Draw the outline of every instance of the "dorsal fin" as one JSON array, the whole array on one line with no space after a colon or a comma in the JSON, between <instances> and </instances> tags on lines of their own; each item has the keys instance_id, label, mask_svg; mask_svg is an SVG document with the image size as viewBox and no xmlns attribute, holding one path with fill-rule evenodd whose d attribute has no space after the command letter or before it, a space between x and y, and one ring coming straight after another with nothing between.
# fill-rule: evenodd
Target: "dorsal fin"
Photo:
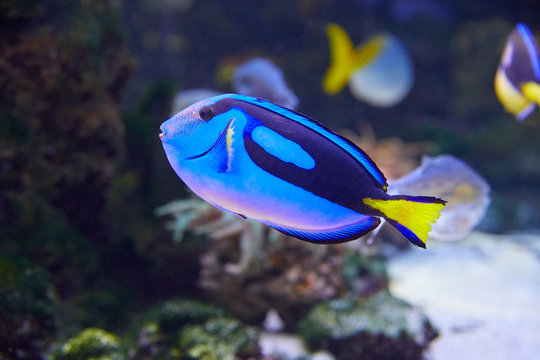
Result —
<instances>
[{"instance_id":1,"label":"dorsal fin","mask_svg":"<svg viewBox=\"0 0 540 360\"><path fill-rule=\"evenodd\" d=\"M386 192L387 186L386 178L371 158L366 153L351 142L319 123L301 114L296 112L271 103L265 100L241 95L234 95L234 98L263 108L278 114L294 121L316 132L334 143L359 162L360 162L370 175L376 185Z\"/></svg>"},{"instance_id":2,"label":"dorsal fin","mask_svg":"<svg viewBox=\"0 0 540 360\"><path fill-rule=\"evenodd\" d=\"M517 30L518 30L525 44L531 63L532 68L537 80L540 80L540 61L539 57L538 50L535 39L531 31L528 26L523 23L519 23L517 26Z\"/></svg>"}]
</instances>

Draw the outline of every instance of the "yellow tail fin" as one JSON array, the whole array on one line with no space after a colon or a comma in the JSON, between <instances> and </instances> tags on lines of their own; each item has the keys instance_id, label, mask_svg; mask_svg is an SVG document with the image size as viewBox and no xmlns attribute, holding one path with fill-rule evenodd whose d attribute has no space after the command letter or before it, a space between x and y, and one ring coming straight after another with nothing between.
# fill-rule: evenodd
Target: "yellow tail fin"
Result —
<instances>
[{"instance_id":1,"label":"yellow tail fin","mask_svg":"<svg viewBox=\"0 0 540 360\"><path fill-rule=\"evenodd\" d=\"M381 51L384 47L385 43L385 36L381 35L375 36L359 46L356 51L349 37L343 28L336 24L331 23L326 26L326 31L329 39L330 55L330 65L323 79L323 90L329 94L335 94L343 89L348 82L352 72L357 69L361 68L371 62Z\"/></svg>"},{"instance_id":2,"label":"yellow tail fin","mask_svg":"<svg viewBox=\"0 0 540 360\"><path fill-rule=\"evenodd\" d=\"M526 99L539 105L540 105L540 84L531 81L526 83L522 86L522 92Z\"/></svg>"},{"instance_id":3,"label":"yellow tail fin","mask_svg":"<svg viewBox=\"0 0 540 360\"><path fill-rule=\"evenodd\" d=\"M385 45L386 39L386 35L378 35L372 37L367 41L359 46L354 56L353 64L352 66L353 70L360 68L365 66L375 59L381 52Z\"/></svg>"},{"instance_id":4,"label":"yellow tail fin","mask_svg":"<svg viewBox=\"0 0 540 360\"><path fill-rule=\"evenodd\" d=\"M349 37L343 28L336 24L331 23L327 25L326 30L329 39L330 55L330 66L325 75L323 81L323 90L329 94L334 94L340 91L347 83L353 69L353 63L355 51L352 43Z\"/></svg>"},{"instance_id":5,"label":"yellow tail fin","mask_svg":"<svg viewBox=\"0 0 540 360\"><path fill-rule=\"evenodd\" d=\"M387 221L395 227L413 244L420 247L425 248L428 234L431 230L431 223L434 223L439 217L441 211L445 205L446 201L433 197L413 196L394 196L393 199L386 200L366 198L362 201L367 205L381 212Z\"/></svg>"}]
</instances>

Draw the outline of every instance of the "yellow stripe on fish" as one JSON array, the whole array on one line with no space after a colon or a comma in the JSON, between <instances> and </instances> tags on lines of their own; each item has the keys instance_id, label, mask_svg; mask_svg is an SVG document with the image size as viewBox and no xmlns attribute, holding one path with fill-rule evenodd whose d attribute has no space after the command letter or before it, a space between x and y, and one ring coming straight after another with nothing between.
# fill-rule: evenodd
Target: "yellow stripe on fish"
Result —
<instances>
[{"instance_id":1,"label":"yellow stripe on fish","mask_svg":"<svg viewBox=\"0 0 540 360\"><path fill-rule=\"evenodd\" d=\"M227 160L227 171L230 171L231 169L234 153L234 148L232 147L234 139L233 138L234 133L235 135L234 127L234 123L236 119L237 118L233 118L230 122L226 133L226 145L228 157L227 155L228 162Z\"/></svg>"}]
</instances>

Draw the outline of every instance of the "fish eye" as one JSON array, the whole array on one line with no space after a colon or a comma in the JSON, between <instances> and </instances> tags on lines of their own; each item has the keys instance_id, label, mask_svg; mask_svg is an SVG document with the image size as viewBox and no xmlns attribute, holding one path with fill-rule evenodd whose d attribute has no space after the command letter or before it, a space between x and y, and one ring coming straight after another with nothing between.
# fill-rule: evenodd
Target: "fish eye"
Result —
<instances>
[{"instance_id":1,"label":"fish eye","mask_svg":"<svg viewBox=\"0 0 540 360\"><path fill-rule=\"evenodd\" d=\"M213 116L214 114L213 109L209 106L203 106L199 111L199 118L204 121L210 120Z\"/></svg>"}]
</instances>

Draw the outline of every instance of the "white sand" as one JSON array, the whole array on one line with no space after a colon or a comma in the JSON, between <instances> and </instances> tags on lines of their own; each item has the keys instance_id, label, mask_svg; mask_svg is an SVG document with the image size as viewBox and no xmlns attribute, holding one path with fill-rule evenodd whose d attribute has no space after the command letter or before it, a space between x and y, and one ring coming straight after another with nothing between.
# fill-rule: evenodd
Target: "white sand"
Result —
<instances>
[{"instance_id":1,"label":"white sand","mask_svg":"<svg viewBox=\"0 0 540 360\"><path fill-rule=\"evenodd\" d=\"M462 242L428 242L428 250L414 249L392 259L389 264L391 291L394 295L422 308L442 334L431 345L425 357L431 360L459 359L464 360L496 359L529 360L540 359L540 235L509 235L499 236L475 232Z\"/></svg>"}]
</instances>

